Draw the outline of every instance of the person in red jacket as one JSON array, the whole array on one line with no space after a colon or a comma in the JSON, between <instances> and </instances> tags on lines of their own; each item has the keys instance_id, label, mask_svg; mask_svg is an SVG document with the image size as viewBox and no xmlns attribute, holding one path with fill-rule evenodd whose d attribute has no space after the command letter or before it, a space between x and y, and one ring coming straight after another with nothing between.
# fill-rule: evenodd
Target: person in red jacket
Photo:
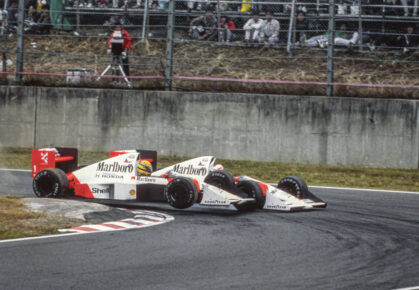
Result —
<instances>
[{"instance_id":1,"label":"person in red jacket","mask_svg":"<svg viewBox=\"0 0 419 290\"><path fill-rule=\"evenodd\" d=\"M229 42L234 40L236 36L235 35L235 31L236 27L234 22L226 16L221 16L220 20L219 37L221 42L225 42L223 41Z\"/></svg>"},{"instance_id":2,"label":"person in red jacket","mask_svg":"<svg viewBox=\"0 0 419 290\"><path fill-rule=\"evenodd\" d=\"M132 40L128 32L124 29L122 25L118 24L114 27L114 30L110 36L108 40L108 46L110 50L111 48L112 42L115 41L122 39L123 47L122 58L121 56L123 69L126 76L129 76L129 69L128 52L130 49Z\"/></svg>"}]
</instances>

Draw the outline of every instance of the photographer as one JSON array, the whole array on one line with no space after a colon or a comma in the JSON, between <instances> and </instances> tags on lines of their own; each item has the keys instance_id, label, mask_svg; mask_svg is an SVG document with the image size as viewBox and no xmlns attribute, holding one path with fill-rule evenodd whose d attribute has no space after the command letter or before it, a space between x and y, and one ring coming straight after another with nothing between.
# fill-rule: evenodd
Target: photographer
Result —
<instances>
[{"instance_id":1,"label":"photographer","mask_svg":"<svg viewBox=\"0 0 419 290\"><path fill-rule=\"evenodd\" d=\"M131 42L132 40L128 32L119 24L117 24L114 29L113 33L110 36L108 40L108 46L109 48L108 53L110 53L112 44L115 41L122 40L122 42L123 50L121 55L123 70L126 76L129 76L129 67L128 54L127 54L131 47Z\"/></svg>"}]
</instances>

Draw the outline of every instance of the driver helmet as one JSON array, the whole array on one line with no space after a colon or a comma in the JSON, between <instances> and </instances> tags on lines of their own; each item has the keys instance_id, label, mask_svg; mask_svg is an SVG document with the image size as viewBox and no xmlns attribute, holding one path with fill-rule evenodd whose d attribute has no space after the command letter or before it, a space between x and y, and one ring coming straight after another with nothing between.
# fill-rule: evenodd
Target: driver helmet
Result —
<instances>
[{"instance_id":1,"label":"driver helmet","mask_svg":"<svg viewBox=\"0 0 419 290\"><path fill-rule=\"evenodd\" d=\"M146 160L142 160L144 161L140 161L137 167L137 171L139 175L143 175L148 176L152 173L152 166L150 162Z\"/></svg>"}]
</instances>

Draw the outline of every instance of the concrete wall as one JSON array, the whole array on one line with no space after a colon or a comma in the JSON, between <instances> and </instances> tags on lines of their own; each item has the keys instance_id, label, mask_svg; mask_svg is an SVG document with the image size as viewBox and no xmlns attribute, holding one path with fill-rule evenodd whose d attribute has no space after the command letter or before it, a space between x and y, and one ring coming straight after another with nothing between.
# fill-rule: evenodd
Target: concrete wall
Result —
<instances>
[{"instance_id":1,"label":"concrete wall","mask_svg":"<svg viewBox=\"0 0 419 290\"><path fill-rule=\"evenodd\" d=\"M2 86L0 90L0 146L37 147L54 145L59 146L75 146L82 150L101 150L134 148L153 149L164 155L194 156L208 154L222 158L324 164L359 165L411 168L419 168L419 130L418 101L406 100L339 98L238 94L226 93L174 92L61 88Z\"/></svg>"}]
</instances>

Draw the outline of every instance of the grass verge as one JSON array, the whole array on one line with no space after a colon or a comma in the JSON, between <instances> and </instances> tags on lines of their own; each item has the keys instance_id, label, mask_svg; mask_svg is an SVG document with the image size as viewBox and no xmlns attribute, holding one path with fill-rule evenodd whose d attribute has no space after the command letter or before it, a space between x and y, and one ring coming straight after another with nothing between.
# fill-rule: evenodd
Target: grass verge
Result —
<instances>
[{"instance_id":1,"label":"grass verge","mask_svg":"<svg viewBox=\"0 0 419 290\"><path fill-rule=\"evenodd\" d=\"M222 159L218 159L217 163L223 164L226 169L234 175L247 175L270 182L278 182L280 178L289 175L298 175L305 179L309 185L316 185L365 188L385 189L415 191L419 191L419 170L384 168L340 166L298 164L267 162ZM11 148L3 148L0 152L0 168L14 168L31 169L31 149ZM109 152L89 152L81 151L79 154L79 164L87 164L96 162L109 156ZM158 163L159 167L164 167L187 159L187 157L171 156L158 156Z\"/></svg>"},{"instance_id":2,"label":"grass verge","mask_svg":"<svg viewBox=\"0 0 419 290\"><path fill-rule=\"evenodd\" d=\"M81 220L64 217L60 215L53 215L29 211L24 203L21 199L14 197L0 196L0 240L44 235L57 233L57 229L81 225Z\"/></svg>"}]
</instances>

